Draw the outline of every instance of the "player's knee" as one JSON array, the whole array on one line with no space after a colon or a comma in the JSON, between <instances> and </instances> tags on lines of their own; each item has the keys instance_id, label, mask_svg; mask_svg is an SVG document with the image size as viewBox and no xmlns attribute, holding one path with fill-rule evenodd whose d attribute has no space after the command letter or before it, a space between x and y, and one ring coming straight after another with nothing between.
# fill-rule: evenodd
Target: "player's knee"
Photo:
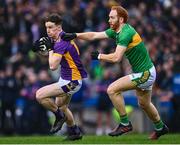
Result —
<instances>
[{"instance_id":1,"label":"player's knee","mask_svg":"<svg viewBox=\"0 0 180 145\"><path fill-rule=\"evenodd\" d=\"M40 89L36 91L36 100L39 102L41 102L43 98L43 93Z\"/></svg>"},{"instance_id":2,"label":"player's knee","mask_svg":"<svg viewBox=\"0 0 180 145\"><path fill-rule=\"evenodd\" d=\"M110 99L112 100L114 97L115 96L117 96L115 94L117 93L110 85L107 90L107 94L108 94Z\"/></svg>"},{"instance_id":3,"label":"player's knee","mask_svg":"<svg viewBox=\"0 0 180 145\"><path fill-rule=\"evenodd\" d=\"M67 105L62 105L64 106L60 107L60 110L64 112L66 111L67 107Z\"/></svg>"},{"instance_id":4,"label":"player's knee","mask_svg":"<svg viewBox=\"0 0 180 145\"><path fill-rule=\"evenodd\" d=\"M145 109L150 105L146 102L143 102L139 101L138 104L138 106L144 110Z\"/></svg>"},{"instance_id":5,"label":"player's knee","mask_svg":"<svg viewBox=\"0 0 180 145\"><path fill-rule=\"evenodd\" d=\"M111 86L110 85L107 89L107 93L110 97L111 96L115 93Z\"/></svg>"}]
</instances>

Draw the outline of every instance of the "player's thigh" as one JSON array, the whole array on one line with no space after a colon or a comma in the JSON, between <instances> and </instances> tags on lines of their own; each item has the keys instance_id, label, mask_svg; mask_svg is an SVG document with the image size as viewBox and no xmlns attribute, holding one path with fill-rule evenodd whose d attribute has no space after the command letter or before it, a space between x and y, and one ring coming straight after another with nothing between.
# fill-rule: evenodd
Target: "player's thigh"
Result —
<instances>
[{"instance_id":1,"label":"player's thigh","mask_svg":"<svg viewBox=\"0 0 180 145\"><path fill-rule=\"evenodd\" d=\"M54 83L49 85L48 85L41 88L36 92L36 96L39 96L40 98L44 98L57 96L64 93L62 89L59 85L58 83Z\"/></svg>"},{"instance_id":2,"label":"player's thigh","mask_svg":"<svg viewBox=\"0 0 180 145\"><path fill-rule=\"evenodd\" d=\"M136 87L132 81L131 81L129 76L127 76L129 75L122 77L115 81L111 84L109 86L107 91L109 92L113 91L114 92L119 92L129 90L137 88Z\"/></svg>"},{"instance_id":3,"label":"player's thigh","mask_svg":"<svg viewBox=\"0 0 180 145\"><path fill-rule=\"evenodd\" d=\"M55 100L55 101L59 108L60 107L64 105L68 105L71 99L71 96L64 93L59 95L58 95Z\"/></svg>"},{"instance_id":4,"label":"player's thigh","mask_svg":"<svg viewBox=\"0 0 180 145\"><path fill-rule=\"evenodd\" d=\"M55 103L59 106L61 106L63 103L66 96L65 94L62 94L58 95L55 99Z\"/></svg>"},{"instance_id":5,"label":"player's thigh","mask_svg":"<svg viewBox=\"0 0 180 145\"><path fill-rule=\"evenodd\" d=\"M137 88L136 91L136 96L137 94L139 104L149 104L151 101L152 90L144 90Z\"/></svg>"}]
</instances>

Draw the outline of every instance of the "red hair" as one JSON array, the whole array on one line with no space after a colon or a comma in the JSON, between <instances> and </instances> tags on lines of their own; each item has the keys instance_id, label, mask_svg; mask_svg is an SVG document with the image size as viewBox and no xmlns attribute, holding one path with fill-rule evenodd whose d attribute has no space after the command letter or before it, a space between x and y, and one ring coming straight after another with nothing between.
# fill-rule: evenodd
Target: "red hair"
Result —
<instances>
[{"instance_id":1,"label":"red hair","mask_svg":"<svg viewBox=\"0 0 180 145\"><path fill-rule=\"evenodd\" d=\"M124 21L124 23L126 23L128 19L128 13L126 9L121 6L112 6L111 10L116 10L119 17L123 17Z\"/></svg>"}]
</instances>

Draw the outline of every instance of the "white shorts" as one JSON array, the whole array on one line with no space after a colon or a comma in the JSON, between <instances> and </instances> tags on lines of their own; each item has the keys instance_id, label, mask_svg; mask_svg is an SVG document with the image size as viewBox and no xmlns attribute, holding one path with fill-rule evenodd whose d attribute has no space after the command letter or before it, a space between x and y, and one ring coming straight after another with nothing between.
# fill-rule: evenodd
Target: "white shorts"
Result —
<instances>
[{"instance_id":1,"label":"white shorts","mask_svg":"<svg viewBox=\"0 0 180 145\"><path fill-rule=\"evenodd\" d=\"M152 90L153 83L155 82L156 78L156 70L154 66L153 67L146 71L139 73L133 73L129 75L130 78L133 83L139 88L143 90Z\"/></svg>"},{"instance_id":2,"label":"white shorts","mask_svg":"<svg viewBox=\"0 0 180 145\"><path fill-rule=\"evenodd\" d=\"M67 95L72 95L78 91L79 91L80 87L81 89L82 84L82 80L65 80L60 77L58 82L60 86L64 92L65 93L69 94Z\"/></svg>"}]
</instances>

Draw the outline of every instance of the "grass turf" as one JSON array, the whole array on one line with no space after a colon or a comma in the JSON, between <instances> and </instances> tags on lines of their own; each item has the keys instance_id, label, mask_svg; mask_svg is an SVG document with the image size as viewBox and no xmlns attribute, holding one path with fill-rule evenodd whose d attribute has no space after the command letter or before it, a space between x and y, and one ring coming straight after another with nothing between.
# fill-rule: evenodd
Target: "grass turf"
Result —
<instances>
[{"instance_id":1,"label":"grass turf","mask_svg":"<svg viewBox=\"0 0 180 145\"><path fill-rule=\"evenodd\" d=\"M140 134L130 134L121 136L117 137L101 136L93 136L85 135L82 140L72 141L65 141L63 137L57 136L15 136L9 137L1 136L0 139L0 144L180 144L180 134L170 134L162 136L159 140L152 140L154 141L147 139L148 135Z\"/></svg>"}]
</instances>

